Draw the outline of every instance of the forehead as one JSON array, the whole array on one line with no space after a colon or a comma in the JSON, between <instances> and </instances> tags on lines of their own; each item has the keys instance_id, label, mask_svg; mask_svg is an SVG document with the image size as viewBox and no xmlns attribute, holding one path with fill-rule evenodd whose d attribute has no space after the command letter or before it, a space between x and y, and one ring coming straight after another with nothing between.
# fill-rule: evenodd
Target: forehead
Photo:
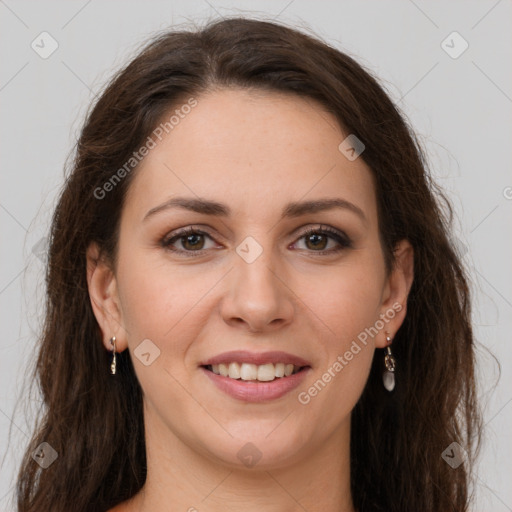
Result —
<instances>
[{"instance_id":1,"label":"forehead","mask_svg":"<svg viewBox=\"0 0 512 512\"><path fill-rule=\"evenodd\" d=\"M163 119L168 119L178 110L174 118L173 128L159 140L154 137L156 143L146 156L137 170L130 188L126 205L138 217L157 204L175 195L195 196L218 200L229 205L238 216L280 213L283 204L301 199L339 196L356 203L371 217L376 211L373 183L370 170L361 158L351 161L339 150L339 145L349 134L343 132L335 117L315 101L294 95L269 92L229 89L212 92L194 99L198 102L193 108L180 110L180 105L176 105Z\"/></svg>"}]
</instances>

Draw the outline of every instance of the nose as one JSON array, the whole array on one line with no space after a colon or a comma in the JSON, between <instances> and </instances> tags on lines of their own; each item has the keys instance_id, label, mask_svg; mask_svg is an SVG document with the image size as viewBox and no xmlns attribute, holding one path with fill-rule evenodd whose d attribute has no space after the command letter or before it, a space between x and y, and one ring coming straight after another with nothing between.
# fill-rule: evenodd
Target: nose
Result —
<instances>
[{"instance_id":1,"label":"nose","mask_svg":"<svg viewBox=\"0 0 512 512\"><path fill-rule=\"evenodd\" d=\"M279 271L280 265L274 265L269 251L264 251L256 260L249 263L236 255L233 270L228 273L226 287L227 291L222 301L221 312L224 321L232 327L244 328L252 333L277 330L291 323L293 319L295 309L294 302L294 294L287 282L287 277L283 271Z\"/></svg>"}]
</instances>

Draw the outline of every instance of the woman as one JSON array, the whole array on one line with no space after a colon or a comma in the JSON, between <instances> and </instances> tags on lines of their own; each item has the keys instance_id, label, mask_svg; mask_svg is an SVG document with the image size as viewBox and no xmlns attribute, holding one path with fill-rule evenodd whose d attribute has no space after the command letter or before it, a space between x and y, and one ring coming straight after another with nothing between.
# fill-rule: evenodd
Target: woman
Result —
<instances>
[{"instance_id":1,"label":"woman","mask_svg":"<svg viewBox=\"0 0 512 512\"><path fill-rule=\"evenodd\" d=\"M76 148L76 157L53 218L47 278L47 314L36 370L47 408L24 459L18 482L19 512L216 510L441 511L468 511L472 470L482 425L475 393L473 341L468 287L462 266L449 240L450 207L430 179L424 157L411 129L375 79L350 57L309 36L278 24L245 19L226 19L196 32L167 32L149 44L106 88L87 118Z\"/></svg>"}]
</instances>

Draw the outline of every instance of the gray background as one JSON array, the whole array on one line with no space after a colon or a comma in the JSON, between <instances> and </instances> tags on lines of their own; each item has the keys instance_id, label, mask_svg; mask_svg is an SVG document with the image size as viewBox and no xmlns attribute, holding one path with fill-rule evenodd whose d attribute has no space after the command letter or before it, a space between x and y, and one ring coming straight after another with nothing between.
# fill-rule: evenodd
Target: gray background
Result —
<instances>
[{"instance_id":1,"label":"gray background","mask_svg":"<svg viewBox=\"0 0 512 512\"><path fill-rule=\"evenodd\" d=\"M508 0L468 2L382 1L249 1L243 2L213 1L129 2L99 1L23 2L0 0L1 67L0 72L1 134L0 245L0 510L13 511L12 496L15 470L28 437L37 400L19 402L27 367L35 361L35 335L40 325L44 293L43 267L44 239L55 200L63 180L63 167L88 105L114 70L120 68L150 34L173 25L237 14L282 21L313 32L353 56L376 73L410 119L427 150L436 179L447 190L458 215L453 232L470 273L474 295L474 327L479 346L480 396L485 407L486 432L476 488L477 510L500 512L512 510L512 491L510 480L512 452L511 431L512 402L510 333L512 328L511 216L512 208L511 142L512 80L512 3ZM456 59L447 54L441 43L455 30L469 43L469 48ZM58 42L58 49L45 60L31 48L32 40L42 46L40 34L45 30ZM502 375L497 385L497 368L487 348L501 361ZM460 51L462 42L452 37L447 40L452 52Z\"/></svg>"}]
</instances>

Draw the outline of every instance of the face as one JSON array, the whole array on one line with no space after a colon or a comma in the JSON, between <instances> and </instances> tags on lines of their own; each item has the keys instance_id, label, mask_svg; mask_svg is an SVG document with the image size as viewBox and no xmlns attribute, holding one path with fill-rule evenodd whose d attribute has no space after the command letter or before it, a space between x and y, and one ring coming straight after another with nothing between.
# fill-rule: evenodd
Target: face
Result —
<instances>
[{"instance_id":1,"label":"face","mask_svg":"<svg viewBox=\"0 0 512 512\"><path fill-rule=\"evenodd\" d=\"M338 147L349 133L343 133L334 117L313 101L289 95L223 89L197 98L197 104L145 157L130 186L121 218L118 263L114 273L100 263L88 270L92 304L109 350L108 338L116 334L118 351L129 350L144 396L145 419L153 435L192 447L194 451L224 465L244 467L242 447L259 457L259 467L276 467L305 459L349 425L350 414L365 386L375 348L386 346L386 332L393 337L405 316L405 300L410 284L410 250L404 242L396 253L405 262L387 274L379 238L376 197L371 171L360 157L350 161ZM294 361L299 373L256 383L254 371L263 379ZM237 374L233 363L262 363L241 367L247 381L215 374L212 370ZM220 356L228 368L204 367ZM250 353L222 356L231 350Z\"/></svg>"}]
</instances>

